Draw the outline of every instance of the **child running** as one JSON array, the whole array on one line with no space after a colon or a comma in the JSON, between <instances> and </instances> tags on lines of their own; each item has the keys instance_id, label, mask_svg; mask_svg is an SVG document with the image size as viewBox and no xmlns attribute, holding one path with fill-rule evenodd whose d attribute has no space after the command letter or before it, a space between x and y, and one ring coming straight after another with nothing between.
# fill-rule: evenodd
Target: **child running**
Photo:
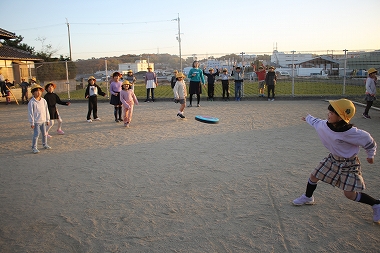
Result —
<instances>
[{"instance_id":1,"label":"child running","mask_svg":"<svg viewBox=\"0 0 380 253\"><path fill-rule=\"evenodd\" d=\"M71 102L67 102L61 101L61 100L58 95L54 93L55 87L56 89L56 84L52 83L49 83L45 85L45 89L47 92L44 97L44 98L47 102L50 116L50 123L46 131L46 133L47 137L51 138L53 136L49 135L49 131L52 127L54 124L54 120L57 120L58 123L57 132L59 135L63 135L64 133L61 128L62 124L62 120L59 113L57 107L56 109L56 104L64 105L69 106Z\"/></svg>"},{"instance_id":2,"label":"child running","mask_svg":"<svg viewBox=\"0 0 380 253\"><path fill-rule=\"evenodd\" d=\"M125 80L123 83L121 92L120 93L120 100L123 106L123 118L124 126L128 128L129 128L132 118L133 113L134 105L138 105L138 101L131 86L129 81Z\"/></svg>"},{"instance_id":3,"label":"child running","mask_svg":"<svg viewBox=\"0 0 380 253\"><path fill-rule=\"evenodd\" d=\"M358 129L348 122L355 115L355 106L350 100L344 99L339 100L333 100L329 101L327 120L323 120L309 115L301 118L315 128L319 137L323 144L330 152L329 157L324 158L312 172L308 181L305 194L293 201L294 205L314 204L314 197L312 196L317 186L319 180L337 187L343 190L346 197L351 200L372 206L373 212L373 221L380 224L380 200L372 197L362 192L365 188L364 180L362 176L361 165L357 156L360 146L364 148L367 154L367 162L371 164L374 162L374 157L376 153L377 144L368 132Z\"/></svg>"},{"instance_id":4,"label":"child running","mask_svg":"<svg viewBox=\"0 0 380 253\"><path fill-rule=\"evenodd\" d=\"M185 118L184 114L184 109L186 105L186 95L187 97L186 87L184 79L185 77L183 73L178 73L177 72L176 77L177 80L173 89L174 96L175 100L176 103L180 103L180 108L177 114L177 116L181 118Z\"/></svg>"},{"instance_id":5,"label":"child running","mask_svg":"<svg viewBox=\"0 0 380 253\"><path fill-rule=\"evenodd\" d=\"M40 152L37 147L37 143L40 132L42 135L42 142L44 149L52 149L47 143L46 128L46 124L48 127L50 117L48 107L46 100L42 96L42 92L45 90L38 84L34 84L31 88L31 93L33 94L33 98L29 101L28 106L28 119L32 129L34 130L32 141L32 150L35 155Z\"/></svg>"}]
</instances>

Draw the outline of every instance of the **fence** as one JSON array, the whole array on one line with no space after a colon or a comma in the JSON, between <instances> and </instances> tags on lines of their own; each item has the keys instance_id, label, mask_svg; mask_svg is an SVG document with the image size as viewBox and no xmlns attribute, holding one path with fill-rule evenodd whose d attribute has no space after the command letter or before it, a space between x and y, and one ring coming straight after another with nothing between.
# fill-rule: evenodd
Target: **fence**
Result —
<instances>
[{"instance_id":1,"label":"fence","mask_svg":"<svg viewBox=\"0 0 380 253\"><path fill-rule=\"evenodd\" d=\"M305 96L362 96L365 91L366 70L371 67L380 69L380 50L374 51L349 51L343 50L339 53L327 50L323 52L299 52L295 51L287 52L275 51L269 53L251 52L236 54L224 55L197 54L182 60L184 68L191 66L192 61L196 59L200 62L202 68L206 68L206 72L209 67L219 68L226 67L231 69L233 65L244 66L245 75L244 90L244 97L254 97L258 95L258 89L257 78L254 72L253 66L275 66L278 79L276 87L276 96L288 96L292 97ZM52 62L36 63L30 68L21 70L25 75L36 78L40 84L44 85L48 82L55 82L57 86L56 93L67 93L68 99L74 90L84 88L83 80L87 80L88 76L92 75L103 82L106 78L105 73L109 75L118 67L117 63L126 63L116 59L94 59L83 62ZM171 73L173 69L178 69L178 56L173 56L176 60L171 61L167 54L148 55L150 62L154 62L157 74L160 76L159 83L164 84L156 89L156 97L172 98L171 89L166 90L169 77L160 73ZM221 94L221 88L217 81L215 89L215 95ZM142 86L141 93L138 88L136 92L139 97L145 97L145 91ZM136 73L139 82L143 80L144 73ZM231 84L231 95L235 88ZM104 86L108 90L108 85L104 82Z\"/></svg>"}]
</instances>

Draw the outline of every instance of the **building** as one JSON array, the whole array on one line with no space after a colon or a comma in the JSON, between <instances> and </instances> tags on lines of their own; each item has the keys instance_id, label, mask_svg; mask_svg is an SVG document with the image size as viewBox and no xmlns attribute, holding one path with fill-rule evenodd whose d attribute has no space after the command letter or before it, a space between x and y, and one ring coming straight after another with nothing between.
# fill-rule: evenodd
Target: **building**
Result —
<instances>
[{"instance_id":1,"label":"building","mask_svg":"<svg viewBox=\"0 0 380 253\"><path fill-rule=\"evenodd\" d=\"M0 44L0 71L5 78L16 83L21 83L21 79L24 78L27 80L30 79L36 75L35 70L35 63L44 61L26 51L11 47ZM15 34L7 31L0 28L0 39L12 39L17 38Z\"/></svg>"},{"instance_id":2,"label":"building","mask_svg":"<svg viewBox=\"0 0 380 253\"><path fill-rule=\"evenodd\" d=\"M296 65L310 60L314 58L312 54L300 54L302 53L294 54L286 54L283 52L279 52L276 50L274 50L272 55L271 58L271 63L273 63L278 67L291 67L292 65L292 63Z\"/></svg>"},{"instance_id":3,"label":"building","mask_svg":"<svg viewBox=\"0 0 380 253\"><path fill-rule=\"evenodd\" d=\"M145 60L136 60L135 63L124 63L117 65L119 66L119 70L118 71L123 74L127 74L128 70L132 70L135 73L142 71L147 71L148 66L152 67L152 71L154 71L154 63L149 62L149 63Z\"/></svg>"}]
</instances>

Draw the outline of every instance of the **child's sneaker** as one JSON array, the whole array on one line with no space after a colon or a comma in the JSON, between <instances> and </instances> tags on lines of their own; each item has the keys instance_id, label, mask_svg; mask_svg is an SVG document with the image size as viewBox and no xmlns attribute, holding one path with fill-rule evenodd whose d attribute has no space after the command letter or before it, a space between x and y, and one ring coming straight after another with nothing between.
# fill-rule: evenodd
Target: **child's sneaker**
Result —
<instances>
[{"instance_id":1,"label":"child's sneaker","mask_svg":"<svg viewBox=\"0 0 380 253\"><path fill-rule=\"evenodd\" d=\"M51 149L51 147L47 145L42 146L45 148L43 149Z\"/></svg>"},{"instance_id":2,"label":"child's sneaker","mask_svg":"<svg viewBox=\"0 0 380 253\"><path fill-rule=\"evenodd\" d=\"M101 119L99 118L95 118L94 121L101 121Z\"/></svg>"},{"instance_id":3,"label":"child's sneaker","mask_svg":"<svg viewBox=\"0 0 380 253\"><path fill-rule=\"evenodd\" d=\"M181 113L177 113L177 116L183 119L184 118L186 117Z\"/></svg>"},{"instance_id":4,"label":"child's sneaker","mask_svg":"<svg viewBox=\"0 0 380 253\"><path fill-rule=\"evenodd\" d=\"M292 202L293 204L298 206L306 204L307 205L313 205L314 203L314 198L313 196L309 198L310 197L308 197L303 194L303 195L296 199Z\"/></svg>"},{"instance_id":5,"label":"child's sneaker","mask_svg":"<svg viewBox=\"0 0 380 253\"><path fill-rule=\"evenodd\" d=\"M48 134L46 136L49 138L51 138L54 137Z\"/></svg>"},{"instance_id":6,"label":"child's sneaker","mask_svg":"<svg viewBox=\"0 0 380 253\"><path fill-rule=\"evenodd\" d=\"M129 123L125 123L124 126L124 127L129 128Z\"/></svg>"},{"instance_id":7,"label":"child's sneaker","mask_svg":"<svg viewBox=\"0 0 380 253\"><path fill-rule=\"evenodd\" d=\"M32 150L34 154L36 154L40 152L37 148L33 148Z\"/></svg>"},{"instance_id":8,"label":"child's sneaker","mask_svg":"<svg viewBox=\"0 0 380 253\"><path fill-rule=\"evenodd\" d=\"M63 135L65 133L61 130L57 130L57 132L59 135Z\"/></svg>"},{"instance_id":9,"label":"child's sneaker","mask_svg":"<svg viewBox=\"0 0 380 253\"><path fill-rule=\"evenodd\" d=\"M371 119L371 118L368 114L364 114L363 112L362 116L366 119Z\"/></svg>"},{"instance_id":10,"label":"child's sneaker","mask_svg":"<svg viewBox=\"0 0 380 253\"><path fill-rule=\"evenodd\" d=\"M379 223L380 225L380 204L377 204L372 206L373 210L373 220L375 223Z\"/></svg>"},{"instance_id":11,"label":"child's sneaker","mask_svg":"<svg viewBox=\"0 0 380 253\"><path fill-rule=\"evenodd\" d=\"M88 119L87 122L91 123L93 121L90 119Z\"/></svg>"}]
</instances>

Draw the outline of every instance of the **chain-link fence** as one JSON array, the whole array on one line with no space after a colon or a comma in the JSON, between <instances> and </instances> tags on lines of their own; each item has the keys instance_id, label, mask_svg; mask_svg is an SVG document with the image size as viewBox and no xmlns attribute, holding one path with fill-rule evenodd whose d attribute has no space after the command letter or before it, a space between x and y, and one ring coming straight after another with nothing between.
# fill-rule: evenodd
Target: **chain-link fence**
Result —
<instances>
[{"instance_id":1,"label":"chain-link fence","mask_svg":"<svg viewBox=\"0 0 380 253\"><path fill-rule=\"evenodd\" d=\"M256 97L259 93L257 76L255 72L259 66L269 67L274 65L277 76L276 96L292 97L309 96L344 96L348 97L353 96L362 97L365 92L365 82L367 75L367 70L373 67L380 70L380 50L372 51L343 50L339 53L327 50L323 52L299 52L295 51L279 52L275 50L269 53L251 52L236 54L217 55L199 54L183 59L183 72L190 68L193 60L199 60L201 67L207 72L210 67L221 69L226 68L231 70L233 66L243 66L245 79L243 89L244 97ZM124 62L117 58L115 59L95 59L91 61L77 61L47 62L21 65L18 69L20 77L28 79L34 77L43 86L50 82L57 83L56 93L67 94L67 98L71 99L71 93L77 90L85 88L88 76L95 76L99 84L108 92L108 80L113 71L118 71L118 64ZM172 71L178 68L178 56L173 56L173 62L167 54L162 55L149 55L151 62L155 64L155 71L159 77L159 85L155 92L156 98L172 98L172 93L169 84ZM137 97L144 97L146 93L143 82L144 72L136 74L137 78L136 93ZM221 82L217 81L215 87L215 97L221 97L222 91ZM234 94L233 80L230 80L230 93ZM19 88L16 83L15 88Z\"/></svg>"}]
</instances>

